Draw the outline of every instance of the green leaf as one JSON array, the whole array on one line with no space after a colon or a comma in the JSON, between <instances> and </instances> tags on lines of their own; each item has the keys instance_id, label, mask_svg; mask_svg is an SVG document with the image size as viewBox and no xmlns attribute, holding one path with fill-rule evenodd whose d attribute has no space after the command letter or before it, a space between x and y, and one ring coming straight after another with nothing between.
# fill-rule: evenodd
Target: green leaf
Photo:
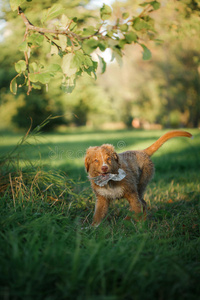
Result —
<instances>
[{"instance_id":1,"label":"green leaf","mask_svg":"<svg viewBox=\"0 0 200 300\"><path fill-rule=\"evenodd\" d=\"M92 61L93 64L94 65L84 70L89 76L90 76L94 75L95 81L97 79L96 72L98 65L99 64L95 61Z\"/></svg>"},{"instance_id":2,"label":"green leaf","mask_svg":"<svg viewBox=\"0 0 200 300\"><path fill-rule=\"evenodd\" d=\"M85 55L85 66L86 68L89 67L93 66L93 62L91 58L90 57L90 56Z\"/></svg>"},{"instance_id":3,"label":"green leaf","mask_svg":"<svg viewBox=\"0 0 200 300\"><path fill-rule=\"evenodd\" d=\"M141 7L144 7L150 4L150 2L146 2L139 4Z\"/></svg>"},{"instance_id":4,"label":"green leaf","mask_svg":"<svg viewBox=\"0 0 200 300\"><path fill-rule=\"evenodd\" d=\"M64 78L64 80L61 86L61 88L64 92L68 93L72 93L72 92L74 89L76 85L76 78L75 78L72 76L73 77L66 80L66 78Z\"/></svg>"},{"instance_id":5,"label":"green leaf","mask_svg":"<svg viewBox=\"0 0 200 300\"><path fill-rule=\"evenodd\" d=\"M107 41L100 41L98 45L99 48L102 52L106 50L108 46L108 45Z\"/></svg>"},{"instance_id":6,"label":"green leaf","mask_svg":"<svg viewBox=\"0 0 200 300\"><path fill-rule=\"evenodd\" d=\"M74 20L73 18L73 20L74 22L71 23L69 27L69 30L72 31L76 29L77 27L77 25Z\"/></svg>"},{"instance_id":7,"label":"green leaf","mask_svg":"<svg viewBox=\"0 0 200 300\"><path fill-rule=\"evenodd\" d=\"M38 82L38 81L42 83L43 84L48 84L53 76L52 75L50 72L46 71L46 72L39 73L35 74L36 73L31 73L29 76L30 81L33 82Z\"/></svg>"},{"instance_id":8,"label":"green leaf","mask_svg":"<svg viewBox=\"0 0 200 300\"><path fill-rule=\"evenodd\" d=\"M106 63L102 57L98 55L99 61L100 61L101 71L102 75L106 70Z\"/></svg>"},{"instance_id":9,"label":"green leaf","mask_svg":"<svg viewBox=\"0 0 200 300\"><path fill-rule=\"evenodd\" d=\"M41 86L38 84L33 83L32 86L35 90L36 89L41 90Z\"/></svg>"},{"instance_id":10,"label":"green leaf","mask_svg":"<svg viewBox=\"0 0 200 300\"><path fill-rule=\"evenodd\" d=\"M62 85L62 90L67 93L69 94L72 93L75 88L75 84L70 84L72 85Z\"/></svg>"},{"instance_id":11,"label":"green leaf","mask_svg":"<svg viewBox=\"0 0 200 300\"><path fill-rule=\"evenodd\" d=\"M58 36L60 44L62 51L66 51L65 50L67 46L67 37L65 35L59 34Z\"/></svg>"},{"instance_id":12,"label":"green leaf","mask_svg":"<svg viewBox=\"0 0 200 300\"><path fill-rule=\"evenodd\" d=\"M112 10L111 7L105 4L103 4L103 6L100 10L100 15L102 20L106 20L110 18L112 14Z\"/></svg>"},{"instance_id":13,"label":"green leaf","mask_svg":"<svg viewBox=\"0 0 200 300\"><path fill-rule=\"evenodd\" d=\"M119 51L113 51L112 56L112 60L116 59L116 60L120 67L122 67L123 63L122 56Z\"/></svg>"},{"instance_id":14,"label":"green leaf","mask_svg":"<svg viewBox=\"0 0 200 300\"><path fill-rule=\"evenodd\" d=\"M123 32L127 32L129 27L127 24L123 24L119 26L120 30Z\"/></svg>"},{"instance_id":15,"label":"green leaf","mask_svg":"<svg viewBox=\"0 0 200 300\"><path fill-rule=\"evenodd\" d=\"M11 8L13 11L17 10L17 9L21 4L25 2L25 0L10 0L10 4Z\"/></svg>"},{"instance_id":16,"label":"green leaf","mask_svg":"<svg viewBox=\"0 0 200 300\"><path fill-rule=\"evenodd\" d=\"M124 20L128 18L129 16L129 14L130 13L126 12L122 14L122 17Z\"/></svg>"},{"instance_id":17,"label":"green leaf","mask_svg":"<svg viewBox=\"0 0 200 300\"><path fill-rule=\"evenodd\" d=\"M125 39L121 39L119 42L118 46L121 48L123 48L126 43L127 45L127 40Z\"/></svg>"},{"instance_id":18,"label":"green leaf","mask_svg":"<svg viewBox=\"0 0 200 300\"><path fill-rule=\"evenodd\" d=\"M30 73L29 76L30 81L33 82L38 82L39 81L39 77L37 76L40 74Z\"/></svg>"},{"instance_id":19,"label":"green leaf","mask_svg":"<svg viewBox=\"0 0 200 300\"><path fill-rule=\"evenodd\" d=\"M135 32L131 31L129 31L126 35L125 33L125 38L128 44L132 44L130 43L135 42L137 41L137 36Z\"/></svg>"},{"instance_id":20,"label":"green leaf","mask_svg":"<svg viewBox=\"0 0 200 300\"><path fill-rule=\"evenodd\" d=\"M60 21L63 27L66 27L67 25L70 21L66 15L62 14Z\"/></svg>"},{"instance_id":21,"label":"green leaf","mask_svg":"<svg viewBox=\"0 0 200 300\"><path fill-rule=\"evenodd\" d=\"M30 35L27 40L27 42L30 46L30 44L34 46L41 46L43 42L44 38L44 36L40 34L36 33L34 33Z\"/></svg>"},{"instance_id":22,"label":"green leaf","mask_svg":"<svg viewBox=\"0 0 200 300\"><path fill-rule=\"evenodd\" d=\"M94 27L92 26L90 26L86 28L83 28L83 35L86 36L94 35L96 31Z\"/></svg>"},{"instance_id":23,"label":"green leaf","mask_svg":"<svg viewBox=\"0 0 200 300\"><path fill-rule=\"evenodd\" d=\"M29 64L29 70L31 73L38 72L38 68L39 70L37 63L33 62L34 63Z\"/></svg>"},{"instance_id":24,"label":"green leaf","mask_svg":"<svg viewBox=\"0 0 200 300\"><path fill-rule=\"evenodd\" d=\"M16 63L15 64L15 69L17 73L21 73L25 71L26 69L26 62L23 60L21 60Z\"/></svg>"},{"instance_id":25,"label":"green leaf","mask_svg":"<svg viewBox=\"0 0 200 300\"><path fill-rule=\"evenodd\" d=\"M39 80L37 80L43 84L46 84L50 82L51 78L53 77L51 73L49 72L46 72L38 74L39 76Z\"/></svg>"},{"instance_id":26,"label":"green leaf","mask_svg":"<svg viewBox=\"0 0 200 300\"><path fill-rule=\"evenodd\" d=\"M58 51L58 47L53 44L52 46L51 44L51 52L50 50L51 55L55 55L54 54L58 55L59 49Z\"/></svg>"},{"instance_id":27,"label":"green leaf","mask_svg":"<svg viewBox=\"0 0 200 300\"><path fill-rule=\"evenodd\" d=\"M160 3L157 1L154 1L150 2L150 3L154 9L154 10L158 10L160 7Z\"/></svg>"},{"instance_id":28,"label":"green leaf","mask_svg":"<svg viewBox=\"0 0 200 300\"><path fill-rule=\"evenodd\" d=\"M19 46L19 50L23 52L27 51L28 50L28 46L26 41L22 42Z\"/></svg>"},{"instance_id":29,"label":"green leaf","mask_svg":"<svg viewBox=\"0 0 200 300\"><path fill-rule=\"evenodd\" d=\"M160 7L160 3L157 1L149 1L151 2L146 2L139 5L143 7L144 7L150 4L154 9L155 10L159 9Z\"/></svg>"},{"instance_id":30,"label":"green leaf","mask_svg":"<svg viewBox=\"0 0 200 300\"><path fill-rule=\"evenodd\" d=\"M88 54L92 53L98 46L99 44L98 40L93 39L95 38L91 38L89 39L84 41L82 45L82 48L85 53Z\"/></svg>"},{"instance_id":31,"label":"green leaf","mask_svg":"<svg viewBox=\"0 0 200 300\"><path fill-rule=\"evenodd\" d=\"M46 10L41 21L43 23L50 20L55 18L64 13L65 11L65 10L62 6L61 4L54 4L53 6Z\"/></svg>"},{"instance_id":32,"label":"green leaf","mask_svg":"<svg viewBox=\"0 0 200 300\"><path fill-rule=\"evenodd\" d=\"M34 83L39 81L40 82L43 84L48 84L50 82L51 78L55 76L58 72L62 72L60 65L56 64L52 64L48 66L48 69L42 72L38 72L38 67L36 63L32 63L31 65L30 63L30 69L34 71L34 72L29 74L29 78L31 82L35 82Z\"/></svg>"},{"instance_id":33,"label":"green leaf","mask_svg":"<svg viewBox=\"0 0 200 300\"><path fill-rule=\"evenodd\" d=\"M60 66L61 65L56 64L52 64L48 66L48 71L57 74L55 73L62 72L62 70Z\"/></svg>"},{"instance_id":34,"label":"green leaf","mask_svg":"<svg viewBox=\"0 0 200 300\"><path fill-rule=\"evenodd\" d=\"M74 54L70 53L69 53L63 56L62 69L64 74L69 77L76 73L77 72L77 68L73 67L72 69L71 64Z\"/></svg>"},{"instance_id":35,"label":"green leaf","mask_svg":"<svg viewBox=\"0 0 200 300\"><path fill-rule=\"evenodd\" d=\"M144 29L148 29L149 28L149 24L142 19L138 17L133 21L133 25L132 25L135 30L139 31Z\"/></svg>"},{"instance_id":36,"label":"green leaf","mask_svg":"<svg viewBox=\"0 0 200 300\"><path fill-rule=\"evenodd\" d=\"M85 60L85 56L82 51L78 50L78 52L77 50L73 56L71 63L71 67L74 68L78 69L83 65Z\"/></svg>"},{"instance_id":37,"label":"green leaf","mask_svg":"<svg viewBox=\"0 0 200 300\"><path fill-rule=\"evenodd\" d=\"M11 94L12 92L15 96L17 92L17 83L16 78L17 80L18 75L16 76L11 80L10 84L10 88Z\"/></svg>"},{"instance_id":38,"label":"green leaf","mask_svg":"<svg viewBox=\"0 0 200 300\"><path fill-rule=\"evenodd\" d=\"M143 49L143 60L147 60L151 59L152 55L151 56L151 51L143 44L141 44L141 45Z\"/></svg>"}]
</instances>

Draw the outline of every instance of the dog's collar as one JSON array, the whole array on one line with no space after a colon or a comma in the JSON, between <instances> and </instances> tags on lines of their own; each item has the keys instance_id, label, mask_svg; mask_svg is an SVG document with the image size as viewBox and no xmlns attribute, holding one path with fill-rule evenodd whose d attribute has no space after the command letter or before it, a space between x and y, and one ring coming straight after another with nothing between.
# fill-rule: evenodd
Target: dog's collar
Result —
<instances>
[{"instance_id":1,"label":"dog's collar","mask_svg":"<svg viewBox=\"0 0 200 300\"><path fill-rule=\"evenodd\" d=\"M114 174L110 173L104 175L100 175L96 177L89 177L90 180L94 180L95 184L99 185L100 187L104 186L111 180L116 181L120 181L125 178L126 174L124 170L120 168L118 170L118 174Z\"/></svg>"}]
</instances>

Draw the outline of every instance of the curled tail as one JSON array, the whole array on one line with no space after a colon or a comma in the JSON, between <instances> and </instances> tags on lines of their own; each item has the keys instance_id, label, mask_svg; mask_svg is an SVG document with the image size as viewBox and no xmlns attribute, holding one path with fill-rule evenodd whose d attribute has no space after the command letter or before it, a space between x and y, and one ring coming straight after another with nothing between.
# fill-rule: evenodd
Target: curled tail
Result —
<instances>
[{"instance_id":1,"label":"curled tail","mask_svg":"<svg viewBox=\"0 0 200 300\"><path fill-rule=\"evenodd\" d=\"M143 150L146 154L150 156L154 154L166 141L172 138L180 136L183 136L191 138L192 136L189 132L176 130L175 131L171 131L167 133L162 136L154 143L149 147Z\"/></svg>"}]
</instances>

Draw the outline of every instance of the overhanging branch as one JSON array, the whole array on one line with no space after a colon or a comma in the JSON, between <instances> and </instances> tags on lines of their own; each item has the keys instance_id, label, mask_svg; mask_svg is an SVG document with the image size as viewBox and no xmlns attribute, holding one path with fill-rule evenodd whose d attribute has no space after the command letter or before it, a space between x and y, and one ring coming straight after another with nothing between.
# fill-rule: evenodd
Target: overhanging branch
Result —
<instances>
[{"instance_id":1,"label":"overhanging branch","mask_svg":"<svg viewBox=\"0 0 200 300\"><path fill-rule=\"evenodd\" d=\"M35 31L41 34L49 33L50 34L61 35L65 35L71 38L72 37L76 38L78 40L83 40L91 38L93 35L88 36L84 37L81 36L69 30L69 28L63 29L49 29L36 26L33 25L28 19L25 15L21 8L19 6L18 9L18 13L22 18L25 25L28 30Z\"/></svg>"}]
</instances>

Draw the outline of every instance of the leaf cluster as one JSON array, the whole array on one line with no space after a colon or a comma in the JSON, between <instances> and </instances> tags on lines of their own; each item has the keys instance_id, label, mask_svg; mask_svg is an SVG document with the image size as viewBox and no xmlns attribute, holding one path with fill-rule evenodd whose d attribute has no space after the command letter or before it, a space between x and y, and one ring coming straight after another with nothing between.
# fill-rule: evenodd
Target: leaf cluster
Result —
<instances>
[{"instance_id":1,"label":"leaf cluster","mask_svg":"<svg viewBox=\"0 0 200 300\"><path fill-rule=\"evenodd\" d=\"M100 8L99 17L95 24L81 27L76 17L70 20L65 13L66 9L59 3L54 4L49 8L41 12L40 23L41 26L34 26L24 13L24 8L26 8L28 0L11 0L10 4L13 11L18 13L22 18L26 29L23 41L18 49L24 53L24 60L16 61L15 68L17 74L12 80L10 86L11 91L16 95L18 87L26 86L28 95L34 87L34 89L41 89L41 85L47 85L56 76L62 77L62 87L65 92L72 92L76 84L76 79L84 73L96 79L96 75L98 64L100 64L102 74L106 71L106 63L102 53L107 49L111 49L112 53L112 59L116 59L120 64L123 54L123 50L126 45L133 44L139 44L143 52L143 59L147 60L151 58L151 52L144 43L143 38L144 34L150 39L155 39L156 32L154 26L154 20L150 17L150 13L160 8L160 3L156 1L145 2L141 4L142 12L136 16L130 16L128 12L124 12L117 20L113 20L113 9L109 6L105 4ZM48 67L41 62L39 57L37 61L33 57L39 48L42 52L46 51L44 47L45 42L49 44L47 56L58 58L56 63L48 63ZM98 62L94 57L93 53L98 53ZM19 85L19 77L25 78L22 85L21 80ZM29 6L34 5L29 3ZM23 10L20 6L23 5Z\"/></svg>"}]
</instances>

